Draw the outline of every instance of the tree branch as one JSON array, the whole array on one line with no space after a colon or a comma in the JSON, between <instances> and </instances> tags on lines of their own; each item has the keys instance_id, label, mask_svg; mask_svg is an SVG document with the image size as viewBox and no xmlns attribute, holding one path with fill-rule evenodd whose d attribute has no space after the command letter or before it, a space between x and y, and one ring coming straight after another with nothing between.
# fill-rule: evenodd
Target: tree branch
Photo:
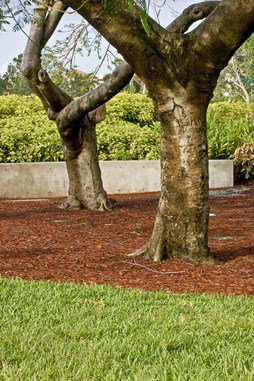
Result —
<instances>
[{"instance_id":1,"label":"tree branch","mask_svg":"<svg viewBox=\"0 0 254 381\"><path fill-rule=\"evenodd\" d=\"M41 42L43 38L44 28L44 21L47 13L47 9L46 5L42 2L38 2L34 14L25 51L23 55L22 63L21 68L22 72L27 79L31 78L37 75L37 70L40 65L40 60L42 47L41 46Z\"/></svg>"},{"instance_id":2,"label":"tree branch","mask_svg":"<svg viewBox=\"0 0 254 381\"><path fill-rule=\"evenodd\" d=\"M46 47L45 46L50 38L54 32L62 17L65 12L68 8L69 7L65 5L59 0L57 0L53 5L51 11L48 15L45 21L44 32L42 43L42 47Z\"/></svg>"},{"instance_id":3,"label":"tree branch","mask_svg":"<svg viewBox=\"0 0 254 381\"><path fill-rule=\"evenodd\" d=\"M77 0L62 0L62 2L75 10L83 17L99 32L118 50L127 62L131 65L133 69L141 78L145 76L149 77L150 73L149 58L157 54L156 44L161 39L161 35L165 33L165 29L154 20L147 15L147 20L151 32L149 36L143 27L140 15L140 8L136 5L127 5L125 1L117 1L117 13L113 8L114 4L110 5L110 1L108 7L105 7L105 2L98 0L89 1Z\"/></svg>"},{"instance_id":4,"label":"tree branch","mask_svg":"<svg viewBox=\"0 0 254 381\"><path fill-rule=\"evenodd\" d=\"M43 45L42 41L46 42L47 38L53 33L53 27L56 28L63 14L59 12L56 16L56 10L60 8L63 9L63 5L56 3L50 19L48 17L48 27L46 27L46 34L44 29L46 14L47 16L47 6L41 1L39 1L35 10L27 44L23 56L21 68L22 73L27 79L30 86L36 94L41 100L43 105L46 110L51 109L55 112L59 112L64 107L73 99L68 95L55 84L51 80L47 73L41 66L41 52L44 45Z\"/></svg>"},{"instance_id":5,"label":"tree branch","mask_svg":"<svg viewBox=\"0 0 254 381\"><path fill-rule=\"evenodd\" d=\"M123 62L118 66L107 81L95 89L68 104L59 114L57 119L57 123L59 127L59 132L64 135L65 130L69 130L71 125L75 122L83 118L90 112L94 110L108 101L124 88L128 84L134 73L130 66L125 62Z\"/></svg>"},{"instance_id":6,"label":"tree branch","mask_svg":"<svg viewBox=\"0 0 254 381\"><path fill-rule=\"evenodd\" d=\"M254 4L253 0L245 0L244 2L236 0L222 0L215 8L213 12L193 31L191 33L193 41L191 55L193 58L193 66L195 61L196 69L199 70L201 65L204 67L219 71L223 69L235 52L248 37L253 33L254 29L253 14L254 16Z\"/></svg>"},{"instance_id":7,"label":"tree branch","mask_svg":"<svg viewBox=\"0 0 254 381\"><path fill-rule=\"evenodd\" d=\"M219 3L219 1L207 1L200 3L194 4L185 9L182 14L178 17L166 28L169 32L174 33L185 33L194 22L201 20L209 15L216 7Z\"/></svg>"},{"instance_id":8,"label":"tree branch","mask_svg":"<svg viewBox=\"0 0 254 381\"><path fill-rule=\"evenodd\" d=\"M232 62L232 67L234 75L235 73L236 79L235 81L233 77L231 80L231 82L237 86L243 93L244 94L238 94L242 97L245 102L249 103L250 101L250 96L241 78L240 72L239 71L237 67L236 61L233 55L231 62Z\"/></svg>"}]
</instances>

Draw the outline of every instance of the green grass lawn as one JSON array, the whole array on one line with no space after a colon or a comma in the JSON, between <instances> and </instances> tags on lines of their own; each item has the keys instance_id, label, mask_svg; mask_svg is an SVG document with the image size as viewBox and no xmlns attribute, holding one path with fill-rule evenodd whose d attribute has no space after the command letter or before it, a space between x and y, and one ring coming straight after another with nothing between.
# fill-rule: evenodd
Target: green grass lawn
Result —
<instances>
[{"instance_id":1,"label":"green grass lawn","mask_svg":"<svg viewBox=\"0 0 254 381\"><path fill-rule=\"evenodd\" d=\"M55 381L130 380L143 381L160 380L229 381L254 380L254 299L250 297L234 297L163 293L153 293L127 290L115 287L58 284L47 282L29 282L18 280L0 279L0 353L1 359L0 380L23 381Z\"/></svg>"}]
</instances>

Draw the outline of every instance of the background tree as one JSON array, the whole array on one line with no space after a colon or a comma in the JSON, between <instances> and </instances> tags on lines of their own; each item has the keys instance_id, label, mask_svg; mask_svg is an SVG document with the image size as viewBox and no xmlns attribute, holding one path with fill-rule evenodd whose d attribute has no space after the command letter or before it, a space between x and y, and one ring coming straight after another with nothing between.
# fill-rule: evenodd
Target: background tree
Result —
<instances>
[{"instance_id":1,"label":"background tree","mask_svg":"<svg viewBox=\"0 0 254 381\"><path fill-rule=\"evenodd\" d=\"M22 59L22 54L21 54L17 56L19 57L14 58L12 62L7 66L7 70L6 71L2 76L3 84L0 94L7 94L5 95L14 94L27 95L32 93L32 92L20 70Z\"/></svg>"},{"instance_id":2,"label":"background tree","mask_svg":"<svg viewBox=\"0 0 254 381\"><path fill-rule=\"evenodd\" d=\"M3 95L5 92L5 82L2 76L0 74L0 95Z\"/></svg>"},{"instance_id":3,"label":"background tree","mask_svg":"<svg viewBox=\"0 0 254 381\"><path fill-rule=\"evenodd\" d=\"M206 129L206 112L220 73L238 48L254 31L254 2L250 0L243 2L235 0L210 1L197 4L188 8L168 27L164 28L147 16L140 19L141 10L134 3L93 0L84 2L80 0L63 0L64 4L72 7L102 34L122 55L145 84L154 103L161 122L161 198L151 239L136 255L141 254L158 261L166 258L185 257L201 260L210 259L207 239L208 225L208 163ZM193 22L204 19L193 31L186 33Z\"/></svg>"},{"instance_id":4,"label":"background tree","mask_svg":"<svg viewBox=\"0 0 254 381\"><path fill-rule=\"evenodd\" d=\"M64 74L64 78L61 79L61 83L62 87L65 91L67 91L70 96L75 97L80 96L91 91L92 90L96 89L100 84L104 82L105 81L100 81L99 78L91 73L82 73L80 70L74 69L68 71Z\"/></svg>"},{"instance_id":5,"label":"background tree","mask_svg":"<svg viewBox=\"0 0 254 381\"><path fill-rule=\"evenodd\" d=\"M133 77L131 79L124 89L124 91L126 91L129 93L139 93L144 94L146 93L146 89L144 84L136 74L134 73ZM117 67L121 62L122 64L123 60L121 57L117 56L116 56L109 67L109 69L110 69ZM103 75L103 80L107 80L110 76L110 73Z\"/></svg>"},{"instance_id":6,"label":"background tree","mask_svg":"<svg viewBox=\"0 0 254 381\"><path fill-rule=\"evenodd\" d=\"M220 101L227 100L231 102L237 101L241 101L248 102L253 101L254 97L254 64L253 60L254 40L254 36L252 35L236 52L229 62L228 66L221 72L216 89L215 90L213 101Z\"/></svg>"},{"instance_id":7,"label":"background tree","mask_svg":"<svg viewBox=\"0 0 254 381\"><path fill-rule=\"evenodd\" d=\"M61 61L54 53L54 49L50 50L49 49L42 55L42 65L57 85L65 90L72 97L76 97L95 89L100 83L97 77L92 74L87 73L83 73L74 67L70 70L66 69ZM6 72L0 77L0 95L7 95L14 94L27 95L33 92L21 72L21 65L23 54L16 56L13 60L7 67ZM110 74L106 77L109 78Z\"/></svg>"},{"instance_id":8,"label":"background tree","mask_svg":"<svg viewBox=\"0 0 254 381\"><path fill-rule=\"evenodd\" d=\"M4 31L5 30L5 26L9 24L8 17L8 16L5 11L6 9L6 8L3 2L1 0L0 3L0 31Z\"/></svg>"},{"instance_id":9,"label":"background tree","mask_svg":"<svg viewBox=\"0 0 254 381\"><path fill-rule=\"evenodd\" d=\"M42 50L53 33L67 8L62 2L57 0L49 5L42 1L37 2L25 51L23 56L21 69L31 88L40 99L50 119L55 120L62 140L69 179L69 197L63 208L79 208L83 207L91 209L105 210L112 206L102 185L101 174L99 167L95 128L96 124L105 117L105 108L104 104L123 88L129 81L134 73L126 62L118 66L110 78L101 86L75 100L52 81L45 69L42 68L41 58Z\"/></svg>"}]
</instances>

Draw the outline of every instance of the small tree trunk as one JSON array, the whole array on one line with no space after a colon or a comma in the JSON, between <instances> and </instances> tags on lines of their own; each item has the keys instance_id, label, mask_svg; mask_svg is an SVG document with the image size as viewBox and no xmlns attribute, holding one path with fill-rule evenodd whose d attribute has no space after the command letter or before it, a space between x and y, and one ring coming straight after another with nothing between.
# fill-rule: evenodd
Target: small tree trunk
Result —
<instances>
[{"instance_id":1,"label":"small tree trunk","mask_svg":"<svg viewBox=\"0 0 254 381\"><path fill-rule=\"evenodd\" d=\"M168 258L182 258L187 257L202 261L209 258L209 252L207 240L208 232L208 165L206 135L206 106L181 102L171 98L161 103L156 102L161 121L161 179L162 187L160 200L152 237L146 246L136 252L136 255L143 254L147 257L159 261Z\"/></svg>"},{"instance_id":2,"label":"small tree trunk","mask_svg":"<svg viewBox=\"0 0 254 381\"><path fill-rule=\"evenodd\" d=\"M113 205L113 200L108 199L107 194L103 187L101 176L101 171L99 165L97 146L97 142L95 126L93 123L86 121L84 128L82 129L83 137L82 135L83 143L81 148L76 152L64 147L65 153L65 158L69 180L69 194L65 203L59 207L69 209L79 209L83 208L102 211L111 209Z\"/></svg>"}]
</instances>

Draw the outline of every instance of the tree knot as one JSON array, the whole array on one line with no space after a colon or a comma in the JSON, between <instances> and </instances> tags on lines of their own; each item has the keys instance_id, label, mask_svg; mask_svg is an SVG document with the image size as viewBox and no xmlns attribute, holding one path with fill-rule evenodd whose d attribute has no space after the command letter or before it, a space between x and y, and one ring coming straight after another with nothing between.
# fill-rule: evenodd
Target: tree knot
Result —
<instances>
[{"instance_id":1,"label":"tree knot","mask_svg":"<svg viewBox=\"0 0 254 381\"><path fill-rule=\"evenodd\" d=\"M41 68L38 73L38 78L40 82L46 82L48 79L49 78L47 73L46 70L45 70Z\"/></svg>"},{"instance_id":2,"label":"tree knot","mask_svg":"<svg viewBox=\"0 0 254 381\"><path fill-rule=\"evenodd\" d=\"M192 12L193 19L194 18L198 20L204 16L204 13L202 9L200 8L194 8Z\"/></svg>"}]
</instances>

